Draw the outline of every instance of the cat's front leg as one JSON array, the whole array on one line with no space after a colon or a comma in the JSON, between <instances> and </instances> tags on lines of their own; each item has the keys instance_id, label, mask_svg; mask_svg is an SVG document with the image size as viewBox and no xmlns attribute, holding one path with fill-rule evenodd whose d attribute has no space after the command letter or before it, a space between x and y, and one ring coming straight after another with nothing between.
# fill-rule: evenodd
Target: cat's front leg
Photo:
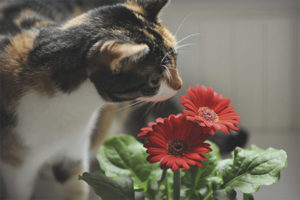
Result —
<instances>
[{"instance_id":1,"label":"cat's front leg","mask_svg":"<svg viewBox=\"0 0 300 200\"><path fill-rule=\"evenodd\" d=\"M56 181L56 187L58 191L63 198L67 200L86 200L89 194L89 190L88 186L85 182L78 179L78 176L85 172L89 171L89 158L88 154L89 140L88 138L84 139L78 139L74 142L65 148L60 157L53 165L52 169L54 177Z\"/></svg>"}]
</instances>

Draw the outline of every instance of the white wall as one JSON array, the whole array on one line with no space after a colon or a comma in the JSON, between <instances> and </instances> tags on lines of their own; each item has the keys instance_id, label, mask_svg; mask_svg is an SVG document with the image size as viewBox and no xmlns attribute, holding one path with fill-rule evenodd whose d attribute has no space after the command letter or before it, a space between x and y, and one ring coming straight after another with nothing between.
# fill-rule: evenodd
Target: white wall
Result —
<instances>
[{"instance_id":1,"label":"white wall","mask_svg":"<svg viewBox=\"0 0 300 200\"><path fill-rule=\"evenodd\" d=\"M173 0L162 15L163 22L175 33L181 21L188 16L177 35L178 40L189 34L200 32L199 36L188 39L181 44L191 43L195 44L181 49L178 63L184 82L184 90L191 85L202 84L213 87L216 91L232 99L232 103L240 114L244 126L252 130L280 131L300 127L299 102L300 85L299 71L300 58L299 29L299 14L297 19L299 8L296 0L262 0L258 1L252 0Z\"/></svg>"}]
</instances>

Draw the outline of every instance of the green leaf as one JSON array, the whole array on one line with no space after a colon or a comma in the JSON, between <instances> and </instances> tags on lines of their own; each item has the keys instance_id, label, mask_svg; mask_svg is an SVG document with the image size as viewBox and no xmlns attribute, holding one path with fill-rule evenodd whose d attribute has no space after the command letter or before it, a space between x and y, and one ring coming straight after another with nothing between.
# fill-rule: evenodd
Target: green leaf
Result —
<instances>
[{"instance_id":1,"label":"green leaf","mask_svg":"<svg viewBox=\"0 0 300 200\"><path fill-rule=\"evenodd\" d=\"M243 196L243 200L254 200L254 198L252 194L250 194L244 193Z\"/></svg>"},{"instance_id":2,"label":"green leaf","mask_svg":"<svg viewBox=\"0 0 300 200\"><path fill-rule=\"evenodd\" d=\"M236 200L236 192L233 190L227 190L223 189L225 190L217 190L213 193L213 197L209 199L216 200Z\"/></svg>"},{"instance_id":3,"label":"green leaf","mask_svg":"<svg viewBox=\"0 0 300 200\"><path fill-rule=\"evenodd\" d=\"M134 199L134 193L132 181L129 177L115 177L114 179L106 177L102 172L98 171L99 172L91 173L85 173L81 176L79 176L79 180L83 180L86 182L92 187L93 187L97 195L98 195L104 200L120 200L118 199L130 200Z\"/></svg>"},{"instance_id":4,"label":"green leaf","mask_svg":"<svg viewBox=\"0 0 300 200\"><path fill-rule=\"evenodd\" d=\"M133 178L135 190L147 190L147 186L148 182L152 183L158 179L161 175L161 171L158 164L153 164L149 163L146 159L148 155L145 149L141 143L137 141L134 137L127 135L120 135L122 136L112 137L106 140L99 150L97 157L101 167L105 171L106 176L110 177L123 176L129 176Z\"/></svg>"},{"instance_id":5,"label":"green leaf","mask_svg":"<svg viewBox=\"0 0 300 200\"><path fill-rule=\"evenodd\" d=\"M207 160L203 162L202 161L203 167L200 168L196 166L192 166L189 170L185 172L183 179L183 185L184 185L188 188L189 188L186 193L187 197L187 199L191 199L194 197L199 195L198 189L199 190L201 190L200 194L210 192L210 190L213 186L212 185L216 182L222 182L221 177L217 175L217 171L215 169L218 162L221 158L220 156L218 147L213 143L209 142L211 146L212 150L213 151L205 154L207 158Z\"/></svg>"},{"instance_id":6,"label":"green leaf","mask_svg":"<svg viewBox=\"0 0 300 200\"><path fill-rule=\"evenodd\" d=\"M278 150L271 148L264 150L259 148L254 146L246 150L238 147L232 152L232 159L223 160L216 166L222 176L224 181L222 188L228 190L232 189L236 189L244 193L253 193L257 191L262 185L270 185L277 182L280 176L280 170L286 166L286 161L287 157L286 152L282 150Z\"/></svg>"}]
</instances>

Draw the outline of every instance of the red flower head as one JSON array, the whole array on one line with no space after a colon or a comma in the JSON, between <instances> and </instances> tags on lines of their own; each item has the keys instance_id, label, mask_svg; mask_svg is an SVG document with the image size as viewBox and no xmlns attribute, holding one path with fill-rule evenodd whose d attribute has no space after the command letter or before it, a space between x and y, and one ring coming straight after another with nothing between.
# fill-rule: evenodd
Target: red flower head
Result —
<instances>
[{"instance_id":1,"label":"red flower head","mask_svg":"<svg viewBox=\"0 0 300 200\"><path fill-rule=\"evenodd\" d=\"M148 135L152 130L152 126L156 125L158 123L162 123L164 120L164 118L160 118L160 117L156 119L156 122L150 122L148 123L148 127L141 128L141 132L140 133L139 132L137 136L141 138L142 139L146 138Z\"/></svg>"},{"instance_id":2,"label":"red flower head","mask_svg":"<svg viewBox=\"0 0 300 200\"><path fill-rule=\"evenodd\" d=\"M178 169L184 169L188 170L190 165L196 165L202 167L201 161L207 160L203 154L211 151L208 144L204 143L210 136L205 128L199 126L193 122L187 120L184 115L180 114L176 115L170 115L168 118L164 118L163 123L158 123L152 126L152 130L148 134L148 142L144 145L147 149L147 153L150 154L147 159L150 163L160 162L161 168L170 168L174 171Z\"/></svg>"},{"instance_id":3,"label":"red flower head","mask_svg":"<svg viewBox=\"0 0 300 200\"><path fill-rule=\"evenodd\" d=\"M240 123L238 113L233 112L234 107L229 105L231 100L227 98L223 98L221 94L215 93L212 88L207 88L204 86L197 85L196 88L191 87L186 91L189 97L181 96L181 104L186 108L183 112L187 117L188 120L195 121L199 122L200 126L205 127L210 127L210 133L214 134L216 129L224 132L230 134L229 129L236 130L239 129L235 126Z\"/></svg>"}]
</instances>

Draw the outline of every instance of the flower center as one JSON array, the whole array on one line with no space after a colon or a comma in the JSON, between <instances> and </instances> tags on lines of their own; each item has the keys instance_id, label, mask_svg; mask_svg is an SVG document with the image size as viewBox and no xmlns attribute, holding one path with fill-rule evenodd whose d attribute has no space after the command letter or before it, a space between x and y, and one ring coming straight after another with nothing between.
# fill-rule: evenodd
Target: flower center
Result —
<instances>
[{"instance_id":1,"label":"flower center","mask_svg":"<svg viewBox=\"0 0 300 200\"><path fill-rule=\"evenodd\" d=\"M217 122L219 120L218 115L214 112L215 111L207 107L200 107L198 111L199 112L199 116L203 119L202 120L210 122Z\"/></svg>"},{"instance_id":2,"label":"flower center","mask_svg":"<svg viewBox=\"0 0 300 200\"><path fill-rule=\"evenodd\" d=\"M175 140L171 140L168 144L168 149L167 147L168 154L175 156L182 156L186 153L188 149L188 145L186 141L179 139L173 139Z\"/></svg>"}]
</instances>

